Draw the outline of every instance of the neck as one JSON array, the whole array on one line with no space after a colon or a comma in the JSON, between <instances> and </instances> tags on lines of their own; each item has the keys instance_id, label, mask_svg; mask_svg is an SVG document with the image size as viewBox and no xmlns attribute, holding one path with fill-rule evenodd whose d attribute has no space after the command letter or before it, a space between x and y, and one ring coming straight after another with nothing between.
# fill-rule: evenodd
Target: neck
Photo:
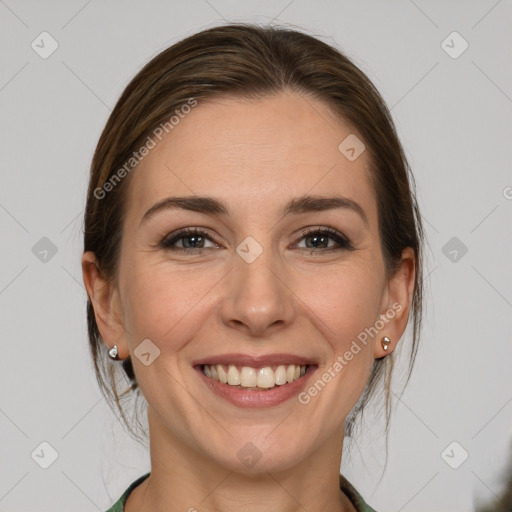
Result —
<instances>
[{"instance_id":1,"label":"neck","mask_svg":"<svg viewBox=\"0 0 512 512\"><path fill-rule=\"evenodd\" d=\"M150 431L151 475L131 493L125 506L125 512L148 512L154 510L166 510L172 512L212 512L220 510L224 512L237 512L241 509L252 512L319 512L327 510L338 512L352 512L356 510L339 488L339 472L344 433L338 432L297 464L282 470L263 470L257 473L238 473L221 466L215 461L173 437L151 416L148 408Z\"/></svg>"}]
</instances>

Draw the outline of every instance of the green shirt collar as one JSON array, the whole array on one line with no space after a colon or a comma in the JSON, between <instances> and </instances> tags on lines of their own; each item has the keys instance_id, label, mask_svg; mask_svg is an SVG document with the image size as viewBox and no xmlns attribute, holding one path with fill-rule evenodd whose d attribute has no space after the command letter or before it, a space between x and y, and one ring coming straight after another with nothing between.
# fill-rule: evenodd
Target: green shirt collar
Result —
<instances>
[{"instance_id":1,"label":"green shirt collar","mask_svg":"<svg viewBox=\"0 0 512 512\"><path fill-rule=\"evenodd\" d=\"M349 499L358 512L377 512L368 505L367 505L359 493L345 477L340 474L339 480L340 484L340 488ZM129 486L119 499L107 512L123 512L124 506L130 493L151 474L148 472L137 479Z\"/></svg>"}]
</instances>

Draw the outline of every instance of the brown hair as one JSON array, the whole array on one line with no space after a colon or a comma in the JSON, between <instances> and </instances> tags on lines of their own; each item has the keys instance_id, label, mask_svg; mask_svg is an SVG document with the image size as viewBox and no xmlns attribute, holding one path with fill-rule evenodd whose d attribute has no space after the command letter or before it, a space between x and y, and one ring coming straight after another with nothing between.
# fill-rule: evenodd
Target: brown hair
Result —
<instances>
[{"instance_id":1,"label":"brown hair","mask_svg":"<svg viewBox=\"0 0 512 512\"><path fill-rule=\"evenodd\" d=\"M415 283L410 316L413 326L408 382L417 352L422 315L422 252L423 230L414 191L414 180L388 110L382 98L367 76L340 51L314 37L289 28L243 24L229 24L208 29L188 37L161 52L142 68L126 87L109 118L99 140L92 161L84 222L84 251L94 251L102 277L116 284L125 200L130 176L113 182L115 175L143 145L152 132L192 98L200 103L201 99L219 95L258 98L288 90L317 99L328 105L339 118L353 126L361 136L370 155L370 171L377 197L380 239L388 278L396 271L404 248L411 247L416 254ZM120 413L128 430L138 438L123 411L121 398L133 390L140 394L130 358L112 364L96 323L93 307L89 298L87 305L88 334L95 373L101 389L112 409ZM387 425L390 417L390 384L394 353L375 360L367 386L346 423L345 434L350 437L355 419L384 380ZM130 385L119 395L117 381L119 368ZM109 181L116 186L108 187L108 193L98 193Z\"/></svg>"}]
</instances>

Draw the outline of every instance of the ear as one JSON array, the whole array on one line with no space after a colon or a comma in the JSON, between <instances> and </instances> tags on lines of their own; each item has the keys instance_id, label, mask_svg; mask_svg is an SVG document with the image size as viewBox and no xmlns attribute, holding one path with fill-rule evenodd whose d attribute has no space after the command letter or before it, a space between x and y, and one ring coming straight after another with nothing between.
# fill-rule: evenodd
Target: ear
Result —
<instances>
[{"instance_id":1,"label":"ear","mask_svg":"<svg viewBox=\"0 0 512 512\"><path fill-rule=\"evenodd\" d=\"M390 354L396 347L406 328L413 297L415 278L415 254L412 248L408 247L403 250L400 264L398 269L394 275L387 281L383 295L380 314L386 324L379 333L377 337L377 341L374 348L374 357L379 358ZM389 337L391 341L387 350L384 350L381 341L384 336Z\"/></svg>"},{"instance_id":2,"label":"ear","mask_svg":"<svg viewBox=\"0 0 512 512\"><path fill-rule=\"evenodd\" d=\"M108 282L101 274L94 252L86 251L82 257L82 271L84 284L94 309L95 317L98 328L102 338L110 350L117 343L119 359L125 359L130 355L126 340L122 310L117 289L113 284Z\"/></svg>"}]
</instances>

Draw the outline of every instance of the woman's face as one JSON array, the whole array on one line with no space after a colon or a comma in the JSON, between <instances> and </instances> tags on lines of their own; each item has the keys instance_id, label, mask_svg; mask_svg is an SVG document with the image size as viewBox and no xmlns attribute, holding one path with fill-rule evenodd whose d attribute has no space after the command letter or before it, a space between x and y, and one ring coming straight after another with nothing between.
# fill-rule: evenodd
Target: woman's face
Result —
<instances>
[{"instance_id":1,"label":"woman's face","mask_svg":"<svg viewBox=\"0 0 512 512\"><path fill-rule=\"evenodd\" d=\"M412 278L410 265L388 282L379 241L376 196L369 177L369 153L354 145L354 130L334 117L328 107L317 100L289 92L255 101L228 98L200 102L141 162L130 178L124 222L117 288L113 290L113 300L98 321L105 342L118 345L121 359L131 355L138 383L147 400L152 443L172 444L236 472L285 469L342 440L345 419L359 398L367 382L374 358L385 355L380 342L385 334L392 339L391 352L404 329ZM213 380L211 366L222 364L232 384ZM167 202L167 207L151 209L169 197L187 199ZM296 380L302 366L307 365L307 372ZM259 383L265 390L248 389ZM185 227L193 232L179 234Z\"/></svg>"}]
</instances>

